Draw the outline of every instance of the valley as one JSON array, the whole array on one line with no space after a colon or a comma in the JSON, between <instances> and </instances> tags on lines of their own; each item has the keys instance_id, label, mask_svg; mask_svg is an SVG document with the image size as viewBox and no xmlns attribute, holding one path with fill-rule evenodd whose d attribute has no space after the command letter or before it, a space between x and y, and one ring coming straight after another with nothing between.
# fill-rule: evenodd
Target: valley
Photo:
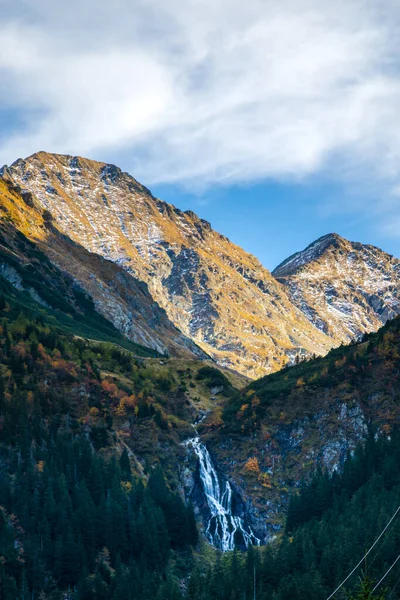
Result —
<instances>
[{"instance_id":1,"label":"valley","mask_svg":"<svg viewBox=\"0 0 400 600\"><path fill-rule=\"evenodd\" d=\"M114 166L75 157L39 153L2 169L0 183L0 450L1 467L0 588L3 600L37 597L44 600L241 600L256 590L259 600L325 599L345 574L350 559L371 543L395 507L399 483L397 466L400 407L400 300L399 261L376 247L350 242L335 234L324 236L271 272L193 213L184 213L156 198L146 188ZM396 521L392 540L370 573L374 578L394 556L400 532ZM335 544L335 522L347 540L339 560L328 549ZM383 507L378 520L372 517L378 502ZM353 521L348 514L352 503L358 508ZM349 589L338 598L351 598Z\"/></svg>"}]
</instances>

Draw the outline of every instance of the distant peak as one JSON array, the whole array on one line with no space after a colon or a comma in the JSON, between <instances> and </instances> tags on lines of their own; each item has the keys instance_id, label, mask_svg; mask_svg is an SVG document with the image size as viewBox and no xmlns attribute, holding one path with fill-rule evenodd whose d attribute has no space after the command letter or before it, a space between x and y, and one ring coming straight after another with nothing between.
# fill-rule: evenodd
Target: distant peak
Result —
<instances>
[{"instance_id":1,"label":"distant peak","mask_svg":"<svg viewBox=\"0 0 400 600\"><path fill-rule=\"evenodd\" d=\"M314 242L313 243L319 242L323 240L329 241L330 240L345 241L343 237L338 234L334 232L323 235Z\"/></svg>"},{"instance_id":2,"label":"distant peak","mask_svg":"<svg viewBox=\"0 0 400 600\"><path fill-rule=\"evenodd\" d=\"M295 253L289 257L276 267L272 273L276 277L282 277L290 275L306 264L316 260L331 246L339 246L347 243L347 241L337 233L329 233L319 238L313 242L303 250Z\"/></svg>"}]
</instances>

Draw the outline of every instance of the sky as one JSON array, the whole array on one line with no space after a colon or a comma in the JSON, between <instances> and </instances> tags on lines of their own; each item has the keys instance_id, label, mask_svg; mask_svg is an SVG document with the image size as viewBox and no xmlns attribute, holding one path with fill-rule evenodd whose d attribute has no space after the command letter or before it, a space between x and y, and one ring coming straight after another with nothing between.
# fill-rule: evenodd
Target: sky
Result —
<instances>
[{"instance_id":1,"label":"sky","mask_svg":"<svg viewBox=\"0 0 400 600\"><path fill-rule=\"evenodd\" d=\"M321 235L334 231L352 240L375 244L400 258L400 5L398 0L211 0L97 0L0 0L0 164L7 164L40 150L77 155L118 164L160 197L183 209L192 209L235 242L257 256L269 269Z\"/></svg>"}]
</instances>

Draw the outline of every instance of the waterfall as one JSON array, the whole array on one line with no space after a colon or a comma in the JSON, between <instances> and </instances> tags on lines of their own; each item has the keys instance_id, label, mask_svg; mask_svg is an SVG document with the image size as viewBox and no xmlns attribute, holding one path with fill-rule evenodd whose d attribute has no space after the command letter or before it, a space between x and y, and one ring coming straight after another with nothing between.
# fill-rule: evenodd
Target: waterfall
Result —
<instances>
[{"instance_id":1,"label":"waterfall","mask_svg":"<svg viewBox=\"0 0 400 600\"><path fill-rule=\"evenodd\" d=\"M250 526L246 525L242 518L232 513L232 489L230 483L226 480L222 480L218 475L213 464L211 457L205 445L201 443L199 436L186 441L185 445L191 445L195 453L199 460L200 474L200 478L210 513L205 533L209 542L223 551L233 550L238 543L242 541L246 548L252 545L259 545L260 541L255 535Z\"/></svg>"}]
</instances>

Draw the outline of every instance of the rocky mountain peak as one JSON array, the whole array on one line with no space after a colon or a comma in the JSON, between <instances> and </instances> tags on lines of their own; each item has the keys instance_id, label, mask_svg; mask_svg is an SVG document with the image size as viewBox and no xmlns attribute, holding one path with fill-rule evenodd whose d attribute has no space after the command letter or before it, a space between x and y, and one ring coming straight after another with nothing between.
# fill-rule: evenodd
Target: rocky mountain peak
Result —
<instances>
[{"instance_id":1,"label":"rocky mountain peak","mask_svg":"<svg viewBox=\"0 0 400 600\"><path fill-rule=\"evenodd\" d=\"M221 364L253 377L260 376L292 363L300 356L325 353L333 346L359 338L363 333L375 330L400 312L400 262L377 248L346 240L336 233L324 235L284 261L271 273L253 256L232 243L192 211L183 211L153 196L150 191L133 177L116 166L79 157L40 152L3 169L3 176L13 182L23 194L30 194L31 200L45 216L45 227L66 236L85 250L114 264L125 273L146 285L154 302L166 312L168 318L180 331ZM107 294L103 294L99 305L106 312ZM95 269L91 274L91 283L99 276ZM68 260L63 260L63 268L68 268ZM48 252L55 256L54 248Z\"/></svg>"},{"instance_id":2,"label":"rocky mountain peak","mask_svg":"<svg viewBox=\"0 0 400 600\"><path fill-rule=\"evenodd\" d=\"M253 377L277 370L284 364L293 362L298 355L325 354L332 344L331 340L314 326L289 299L285 289L257 259L229 241L226 237L213 230L210 224L191 211L185 212L156 198L135 179L115 166L82 158L41 152L23 160L17 161L3 172L23 190L28 190L42 209L52 216L52 227L90 252L116 264L124 271L146 284L155 302L165 310L169 318L184 335L192 340L221 364Z\"/></svg>"},{"instance_id":3,"label":"rocky mountain peak","mask_svg":"<svg viewBox=\"0 0 400 600\"><path fill-rule=\"evenodd\" d=\"M86 308L95 309L130 341L163 354L171 354L175 356L207 358L205 353L178 330L168 318L165 312L153 299L146 284L125 271L121 266L87 250L57 229L57 223L53 218L53 213L43 207L36 197L8 179L0 180L0 274L20 291L25 290L36 302L58 312L85 314L85 319L91 324L92 314ZM74 289L82 290L79 299L85 298L81 306L73 300ZM104 327L101 319L95 322ZM72 298L72 307L67 301ZM116 331L111 327L110 332Z\"/></svg>"},{"instance_id":4,"label":"rocky mountain peak","mask_svg":"<svg viewBox=\"0 0 400 600\"><path fill-rule=\"evenodd\" d=\"M347 343L358 338L363 334L377 329L388 320L400 313L400 261L375 246L349 241L336 234L329 234L318 239L303 250L291 256L274 270L273 274L286 288L293 303L300 308L317 327L339 343Z\"/></svg>"},{"instance_id":5,"label":"rocky mountain peak","mask_svg":"<svg viewBox=\"0 0 400 600\"><path fill-rule=\"evenodd\" d=\"M331 247L337 248L345 246L348 242L338 234L334 233L329 233L319 238L313 242L303 250L295 253L286 259L275 268L272 273L277 278L291 275L296 272L304 266L316 260L326 252Z\"/></svg>"},{"instance_id":6,"label":"rocky mountain peak","mask_svg":"<svg viewBox=\"0 0 400 600\"><path fill-rule=\"evenodd\" d=\"M61 185L64 185L68 179L79 181L85 179L98 178L107 185L115 183L119 180L129 180L130 184L149 193L149 190L140 184L130 175L122 170L116 165L72 155L56 154L41 151L31 155L25 159L19 158L9 167L6 166L2 168L1 173L3 177L8 174L13 176L17 173L19 178L26 183L31 182L38 172L45 179L51 179L55 177Z\"/></svg>"}]
</instances>

